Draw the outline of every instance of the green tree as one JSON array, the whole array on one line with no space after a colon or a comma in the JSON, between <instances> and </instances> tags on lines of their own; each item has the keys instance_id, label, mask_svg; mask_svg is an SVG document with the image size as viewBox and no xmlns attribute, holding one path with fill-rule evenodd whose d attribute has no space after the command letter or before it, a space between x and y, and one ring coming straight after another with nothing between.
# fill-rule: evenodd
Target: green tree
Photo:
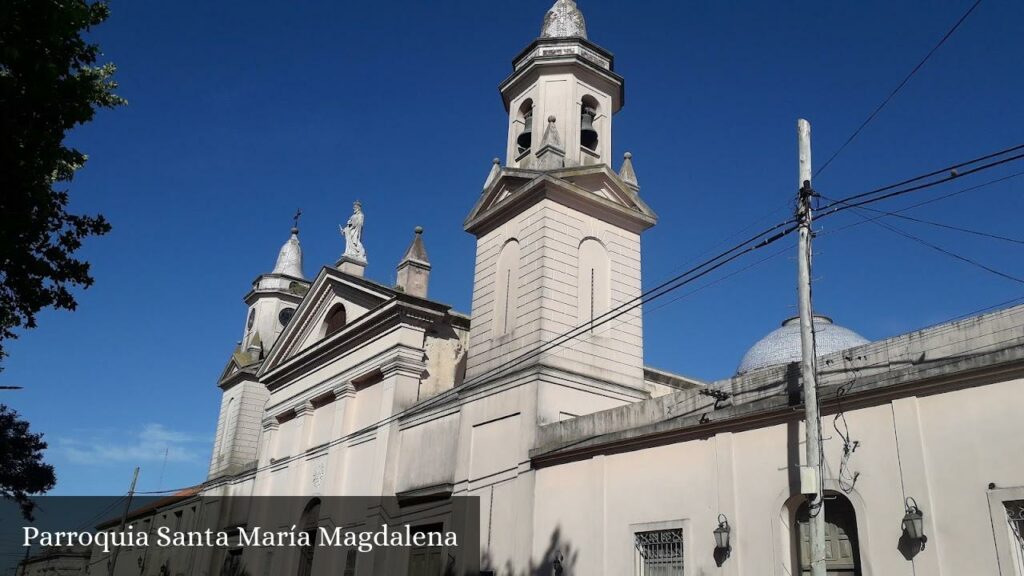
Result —
<instances>
[{"instance_id":1,"label":"green tree","mask_svg":"<svg viewBox=\"0 0 1024 576\"><path fill-rule=\"evenodd\" d=\"M86 160L85 154L64 144L65 134L78 125L91 121L97 109L117 107L125 101L114 93L113 64L97 64L100 48L82 37L109 16L108 6L104 1L68 0L1 0L0 5L0 361L5 356L4 341L16 338L15 329L36 327L36 313L47 307L74 310L77 304L71 289L92 285L89 264L74 257L86 237L108 233L110 225L102 215L78 215L67 212L69 182Z\"/></svg>"},{"instance_id":2,"label":"green tree","mask_svg":"<svg viewBox=\"0 0 1024 576\"><path fill-rule=\"evenodd\" d=\"M52 489L56 481L53 467L43 462L42 457L47 445L42 439L42 435L30 433L28 422L19 419L18 413L0 403L0 496L13 500L18 503L25 518L31 520L35 504L28 496L35 494L40 494Z\"/></svg>"}]
</instances>

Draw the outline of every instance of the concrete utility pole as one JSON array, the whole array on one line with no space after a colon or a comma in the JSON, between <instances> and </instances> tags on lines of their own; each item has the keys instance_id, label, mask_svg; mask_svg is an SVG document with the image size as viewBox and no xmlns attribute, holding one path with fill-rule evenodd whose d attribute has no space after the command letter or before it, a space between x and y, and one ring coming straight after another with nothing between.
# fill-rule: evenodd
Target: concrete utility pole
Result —
<instances>
[{"instance_id":1,"label":"concrete utility pole","mask_svg":"<svg viewBox=\"0 0 1024 576\"><path fill-rule=\"evenodd\" d=\"M140 468L136 467L134 471L133 479L130 486L127 496L127 500L120 524L120 530L123 534L125 530L132 501ZM111 558L108 564L108 574L112 576L114 575L120 547L116 546L113 549Z\"/></svg>"},{"instance_id":2,"label":"concrete utility pole","mask_svg":"<svg viewBox=\"0 0 1024 576\"><path fill-rule=\"evenodd\" d=\"M821 426L817 395L810 272L811 264L812 213L811 204L813 193L811 186L812 171L811 164L810 126L808 120L801 119L797 122L798 134L799 173L798 214L799 219L798 292L802 355L801 368L804 395L806 444L806 465L801 470L801 491L808 497L811 576L826 576L825 529L824 503L821 476Z\"/></svg>"}]
</instances>

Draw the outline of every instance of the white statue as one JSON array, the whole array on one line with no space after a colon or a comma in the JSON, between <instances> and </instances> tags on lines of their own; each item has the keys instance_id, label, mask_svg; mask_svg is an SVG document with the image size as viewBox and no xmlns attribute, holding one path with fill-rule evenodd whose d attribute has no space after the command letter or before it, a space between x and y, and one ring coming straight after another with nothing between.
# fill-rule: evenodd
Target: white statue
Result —
<instances>
[{"instance_id":1,"label":"white statue","mask_svg":"<svg viewBox=\"0 0 1024 576\"><path fill-rule=\"evenodd\" d=\"M361 242L361 238L364 221L364 215L362 211L360 201L355 201L353 208L353 214L349 219L345 227L339 226L340 232L344 236L346 243L345 251L342 257L349 257L362 262L366 262L366 255L365 250Z\"/></svg>"}]
</instances>

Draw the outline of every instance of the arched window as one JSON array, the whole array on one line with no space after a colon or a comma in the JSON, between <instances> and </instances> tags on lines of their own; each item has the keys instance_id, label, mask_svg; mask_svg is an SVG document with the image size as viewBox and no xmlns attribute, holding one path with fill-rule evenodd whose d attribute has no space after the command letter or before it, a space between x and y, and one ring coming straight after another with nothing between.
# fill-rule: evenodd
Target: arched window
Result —
<instances>
[{"instance_id":1,"label":"arched window","mask_svg":"<svg viewBox=\"0 0 1024 576\"><path fill-rule=\"evenodd\" d=\"M520 107L517 117L517 122L523 125L517 136L517 154L522 154L530 150L532 146L533 116L533 103L532 99L527 99Z\"/></svg>"},{"instance_id":2,"label":"arched window","mask_svg":"<svg viewBox=\"0 0 1024 576\"><path fill-rule=\"evenodd\" d=\"M597 100L589 95L582 97L581 112L581 123L580 142L582 147L592 151L596 151L599 143L599 135L594 124L599 112L599 106Z\"/></svg>"},{"instance_id":3,"label":"arched window","mask_svg":"<svg viewBox=\"0 0 1024 576\"><path fill-rule=\"evenodd\" d=\"M825 546L829 553L826 562L826 571L828 575L861 576L861 570L859 544L856 515L852 503L840 493L828 491L825 495ZM809 516L806 500L797 507L795 518L796 531L792 532L795 549L795 555L800 567L800 572L793 573L810 574L809 531Z\"/></svg>"},{"instance_id":4,"label":"arched window","mask_svg":"<svg viewBox=\"0 0 1024 576\"><path fill-rule=\"evenodd\" d=\"M347 318L347 313L343 303L337 303L331 308L326 317L325 324L325 337L329 336L339 331L346 326Z\"/></svg>"},{"instance_id":5,"label":"arched window","mask_svg":"<svg viewBox=\"0 0 1024 576\"><path fill-rule=\"evenodd\" d=\"M320 498L313 498L306 506L302 515L299 526L301 530L309 535L309 539L310 545L300 547L300 557L297 576L310 576L312 572L313 561L316 548L315 546L320 512L321 502Z\"/></svg>"},{"instance_id":6,"label":"arched window","mask_svg":"<svg viewBox=\"0 0 1024 576\"><path fill-rule=\"evenodd\" d=\"M610 309L610 263L608 253L604 245L598 240L594 238L586 238L580 243L578 257L578 311L580 323L592 323Z\"/></svg>"},{"instance_id":7,"label":"arched window","mask_svg":"<svg viewBox=\"0 0 1024 576\"><path fill-rule=\"evenodd\" d=\"M507 334L514 330L517 316L519 284L519 242L514 238L505 243L499 254L496 267L494 296L494 334L499 336Z\"/></svg>"}]
</instances>

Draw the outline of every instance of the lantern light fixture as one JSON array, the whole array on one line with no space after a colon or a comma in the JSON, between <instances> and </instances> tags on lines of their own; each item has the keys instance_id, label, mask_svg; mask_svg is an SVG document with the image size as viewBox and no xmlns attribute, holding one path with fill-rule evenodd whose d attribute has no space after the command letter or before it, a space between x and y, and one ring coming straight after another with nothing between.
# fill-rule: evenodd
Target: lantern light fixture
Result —
<instances>
[{"instance_id":1,"label":"lantern light fixture","mask_svg":"<svg viewBox=\"0 0 1024 576\"><path fill-rule=\"evenodd\" d=\"M922 551L927 541L927 537L924 533L923 513L920 509L915 499L911 497L907 497L905 501L905 514L902 521L902 526L908 538L912 540L920 542Z\"/></svg>"},{"instance_id":2,"label":"lantern light fixture","mask_svg":"<svg viewBox=\"0 0 1024 576\"><path fill-rule=\"evenodd\" d=\"M719 525L713 532L717 551L718 550L727 551L731 550L730 537L731 529L727 517L723 514L719 514L718 519Z\"/></svg>"}]
</instances>

